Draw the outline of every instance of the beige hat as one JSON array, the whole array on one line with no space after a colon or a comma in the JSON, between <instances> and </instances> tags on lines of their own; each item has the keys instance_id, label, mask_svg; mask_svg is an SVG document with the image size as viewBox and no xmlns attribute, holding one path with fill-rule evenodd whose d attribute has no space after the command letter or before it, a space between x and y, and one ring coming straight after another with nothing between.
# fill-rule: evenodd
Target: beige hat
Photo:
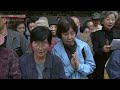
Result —
<instances>
[{"instance_id":1,"label":"beige hat","mask_svg":"<svg viewBox=\"0 0 120 90\"><path fill-rule=\"evenodd\" d=\"M45 17L40 17L35 23L34 27L41 26L45 26L49 28L48 19Z\"/></svg>"},{"instance_id":2,"label":"beige hat","mask_svg":"<svg viewBox=\"0 0 120 90\"><path fill-rule=\"evenodd\" d=\"M2 45L5 41L4 36L0 34L0 45Z\"/></svg>"}]
</instances>

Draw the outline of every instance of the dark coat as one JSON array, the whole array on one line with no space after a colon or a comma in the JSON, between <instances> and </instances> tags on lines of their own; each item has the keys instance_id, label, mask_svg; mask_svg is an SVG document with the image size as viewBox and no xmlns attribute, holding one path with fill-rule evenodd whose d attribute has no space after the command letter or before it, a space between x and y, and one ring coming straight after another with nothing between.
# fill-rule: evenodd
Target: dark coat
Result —
<instances>
[{"instance_id":1,"label":"dark coat","mask_svg":"<svg viewBox=\"0 0 120 90\"><path fill-rule=\"evenodd\" d=\"M14 52L15 50L18 55L18 56L22 56L20 55L32 52L29 46L29 42L27 40L24 35L16 31L8 29L7 41L6 42L6 47L14 50Z\"/></svg>"},{"instance_id":2,"label":"dark coat","mask_svg":"<svg viewBox=\"0 0 120 90\"><path fill-rule=\"evenodd\" d=\"M97 31L92 33L91 35L93 46L94 55L94 59L96 64L96 68L94 73L95 77L102 79L103 79L104 75L104 70L105 64L107 61L112 52L112 49L111 51L107 53L103 52L103 46L106 45L106 40L110 41L109 42L110 45L112 41L115 37L114 35L116 35L114 29L112 29L109 31L105 30L103 26L102 30Z\"/></svg>"},{"instance_id":3,"label":"dark coat","mask_svg":"<svg viewBox=\"0 0 120 90\"><path fill-rule=\"evenodd\" d=\"M59 57L51 54L49 53L48 52L46 57L45 64L45 70L44 68L42 75L43 73L43 79L64 79L66 78L63 66L61 61ZM22 78L25 79L38 79L38 74L35 64L34 56L33 53L31 54L25 55L21 57L20 58L20 65L22 73Z\"/></svg>"}]
</instances>

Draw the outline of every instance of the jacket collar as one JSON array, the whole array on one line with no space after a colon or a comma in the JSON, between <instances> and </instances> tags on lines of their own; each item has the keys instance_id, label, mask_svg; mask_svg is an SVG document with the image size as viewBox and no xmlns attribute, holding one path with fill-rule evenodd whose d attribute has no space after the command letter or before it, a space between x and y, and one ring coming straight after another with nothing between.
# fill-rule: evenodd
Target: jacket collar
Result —
<instances>
[{"instance_id":1,"label":"jacket collar","mask_svg":"<svg viewBox=\"0 0 120 90\"><path fill-rule=\"evenodd\" d=\"M61 52L61 49L64 49L63 44L61 39L59 39L59 41L55 46L55 50L56 48L59 52L60 49ZM84 42L80 40L76 38L75 37L75 41L77 45L77 46L82 47L84 46L83 43Z\"/></svg>"},{"instance_id":2,"label":"jacket collar","mask_svg":"<svg viewBox=\"0 0 120 90\"><path fill-rule=\"evenodd\" d=\"M70 65L70 61L65 50L63 45L62 40L57 41L59 42L54 46L54 50L55 49L58 54L59 52L59 56L62 60L66 66ZM76 38L75 37L75 41L77 45L77 46L76 50L79 46L79 48L83 48L85 44L82 43L85 43L80 40Z\"/></svg>"},{"instance_id":3,"label":"jacket collar","mask_svg":"<svg viewBox=\"0 0 120 90\"><path fill-rule=\"evenodd\" d=\"M45 63L45 68L52 68L52 59L50 54L48 53L47 52ZM36 68L34 57L34 53L33 52L30 56L30 59L31 65L33 69Z\"/></svg>"}]
</instances>

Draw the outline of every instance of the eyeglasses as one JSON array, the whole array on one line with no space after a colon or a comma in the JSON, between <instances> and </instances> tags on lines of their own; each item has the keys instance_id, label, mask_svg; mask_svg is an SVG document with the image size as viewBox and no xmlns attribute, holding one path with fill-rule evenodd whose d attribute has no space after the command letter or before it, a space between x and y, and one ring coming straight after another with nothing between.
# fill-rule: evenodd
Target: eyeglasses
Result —
<instances>
[{"instance_id":1,"label":"eyeglasses","mask_svg":"<svg viewBox=\"0 0 120 90\"><path fill-rule=\"evenodd\" d=\"M49 45L50 44L46 41L41 41L43 42L38 41L34 41L31 43L33 43L35 47L39 47L40 46L44 47Z\"/></svg>"}]
</instances>

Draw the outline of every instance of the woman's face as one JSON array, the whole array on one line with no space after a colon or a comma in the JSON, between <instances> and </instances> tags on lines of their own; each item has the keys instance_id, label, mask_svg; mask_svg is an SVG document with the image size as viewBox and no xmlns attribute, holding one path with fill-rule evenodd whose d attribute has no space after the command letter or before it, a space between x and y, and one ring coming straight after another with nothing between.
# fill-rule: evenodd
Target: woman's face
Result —
<instances>
[{"instance_id":1,"label":"woman's face","mask_svg":"<svg viewBox=\"0 0 120 90\"><path fill-rule=\"evenodd\" d=\"M76 36L76 35L75 31L71 28L67 31L69 32L62 33L61 36L63 43L68 46L73 46L74 44L74 40Z\"/></svg>"},{"instance_id":2,"label":"woman's face","mask_svg":"<svg viewBox=\"0 0 120 90\"><path fill-rule=\"evenodd\" d=\"M33 41L32 44L32 48L34 52L34 53L37 57L41 58L45 56L49 47L49 44L46 38L44 41Z\"/></svg>"},{"instance_id":3,"label":"woman's face","mask_svg":"<svg viewBox=\"0 0 120 90\"><path fill-rule=\"evenodd\" d=\"M102 23L103 24L105 28L109 29L109 30L114 26L116 19L114 14L111 14L109 15L105 18L104 19Z\"/></svg>"},{"instance_id":4,"label":"woman's face","mask_svg":"<svg viewBox=\"0 0 120 90\"><path fill-rule=\"evenodd\" d=\"M92 32L94 29L94 25L92 21L90 22L88 22L87 25Z\"/></svg>"},{"instance_id":5,"label":"woman's face","mask_svg":"<svg viewBox=\"0 0 120 90\"><path fill-rule=\"evenodd\" d=\"M53 36L56 36L57 29L57 25L50 25L50 29L52 33Z\"/></svg>"},{"instance_id":6,"label":"woman's face","mask_svg":"<svg viewBox=\"0 0 120 90\"><path fill-rule=\"evenodd\" d=\"M28 27L31 32L34 28L34 24L36 23L33 22L31 23L29 23Z\"/></svg>"},{"instance_id":7,"label":"woman's face","mask_svg":"<svg viewBox=\"0 0 120 90\"><path fill-rule=\"evenodd\" d=\"M25 25L23 24L19 24L17 27L17 31L24 33L25 31Z\"/></svg>"}]
</instances>

